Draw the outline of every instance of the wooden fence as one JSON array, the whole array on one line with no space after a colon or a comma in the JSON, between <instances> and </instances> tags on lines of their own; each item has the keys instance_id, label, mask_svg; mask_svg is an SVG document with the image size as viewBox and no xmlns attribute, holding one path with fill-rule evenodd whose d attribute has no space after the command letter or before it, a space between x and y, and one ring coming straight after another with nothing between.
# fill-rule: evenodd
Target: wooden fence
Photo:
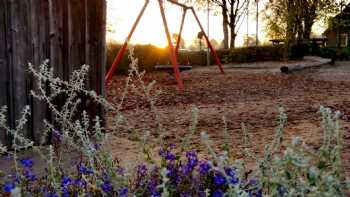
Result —
<instances>
[{"instance_id":1,"label":"wooden fence","mask_svg":"<svg viewBox=\"0 0 350 197\"><path fill-rule=\"evenodd\" d=\"M24 106L30 105L32 114L23 134L36 142L40 139L43 126L42 119L50 119L50 114L45 104L38 101L29 94L31 89L35 89L34 84L34 80L28 72L28 61L37 66L48 58L57 75L63 79L67 80L71 72L84 64L90 65L90 73L86 84L88 88L94 90L100 94L104 94L105 56L106 8L106 4L105 0L0 0L0 106L8 105L8 122L10 127L14 128ZM11 139L5 132L0 130L0 140L3 144L10 145ZM87 107L94 113L101 114L100 107L92 106Z\"/></svg>"}]
</instances>

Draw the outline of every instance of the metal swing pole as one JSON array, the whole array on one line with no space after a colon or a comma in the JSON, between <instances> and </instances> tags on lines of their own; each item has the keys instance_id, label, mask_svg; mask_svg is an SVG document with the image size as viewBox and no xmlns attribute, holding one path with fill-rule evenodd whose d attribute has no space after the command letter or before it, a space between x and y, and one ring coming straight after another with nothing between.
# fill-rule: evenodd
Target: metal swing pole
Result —
<instances>
[{"instance_id":1,"label":"metal swing pole","mask_svg":"<svg viewBox=\"0 0 350 197\"><path fill-rule=\"evenodd\" d=\"M165 31L168 43L169 53L171 62L173 66L175 77L177 81L179 90L181 90L181 92L184 88L183 82L180 75L179 67L177 62L176 53L172 43L170 33L167 22L165 14L162 0L158 0L160 10L162 18Z\"/></svg>"},{"instance_id":2,"label":"metal swing pole","mask_svg":"<svg viewBox=\"0 0 350 197\"><path fill-rule=\"evenodd\" d=\"M187 11L187 8L183 8L183 12L181 24L179 33L177 42L176 47L176 57L178 54L179 49L182 36L183 26L184 28L184 23Z\"/></svg>"},{"instance_id":3,"label":"metal swing pole","mask_svg":"<svg viewBox=\"0 0 350 197\"><path fill-rule=\"evenodd\" d=\"M201 24L197 15L193 7L190 8L200 28L203 33L206 40L207 44L209 47L211 51L212 55L214 58L222 74L224 74L224 72L223 65L222 65L218 56L216 52L210 42L208 37L205 32L202 25Z\"/></svg>"},{"instance_id":4,"label":"metal swing pole","mask_svg":"<svg viewBox=\"0 0 350 197\"><path fill-rule=\"evenodd\" d=\"M107 74L105 78L105 83L107 84L112 78L114 73L122 59L124 55L127 48L129 42L137 26L145 11L149 3L149 0L145 0L145 4L143 5L142 9L139 14L134 24L133 25L131 30L124 43L122 47L119 51L113 62L113 63Z\"/></svg>"}]
</instances>

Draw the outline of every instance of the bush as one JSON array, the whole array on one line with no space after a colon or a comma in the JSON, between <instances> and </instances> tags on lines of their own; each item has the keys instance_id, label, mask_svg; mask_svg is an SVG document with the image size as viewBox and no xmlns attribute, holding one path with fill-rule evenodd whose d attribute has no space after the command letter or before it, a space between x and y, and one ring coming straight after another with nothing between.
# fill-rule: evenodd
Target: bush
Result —
<instances>
[{"instance_id":1,"label":"bush","mask_svg":"<svg viewBox=\"0 0 350 197\"><path fill-rule=\"evenodd\" d=\"M13 137L12 151L0 144L0 153L9 155L14 161L14 172L0 173L0 183L1 193L5 196L69 196L118 196L122 197L133 196L211 196L215 197L234 196L250 197L271 196L346 196L347 185L342 164L341 153L343 146L342 132L339 122L340 112L333 115L330 109L321 107L322 120L324 131L324 138L322 146L319 150L312 149L302 142L301 138L296 138L287 146L282 145L284 129L287 124L287 116L281 107L274 139L270 145L266 145L263 158L259 158L250 151L250 135L243 124L242 129L244 135L243 142L248 145L242 151L247 158L256 160L255 168L249 171L243 160L236 160L231 156L228 144L224 144L222 153L218 153L213 150L209 136L203 131L200 136L208 151L208 158L200 161L195 150L189 150L189 140L197 133L198 115L198 109L193 108L193 117L189 134L184 136L182 145L166 144L162 134L162 125L154 103L155 95L150 94L154 83L146 84L142 80L141 74L137 71L137 62L133 57L133 52L131 49L131 69L129 73L129 77L139 81L141 91L150 103L151 112L155 114L155 123L157 127L154 131L160 146L159 153L162 161L158 162L152 157L151 147L148 142L149 133L146 133L139 147L142 152L146 156L148 163L142 163L137 166L134 173L128 171L113 160L109 151L104 146L105 142L115 133L106 133L100 124L100 118L90 120L85 112L80 112L76 110L80 102L78 95L84 94L90 97L96 102L104 105L106 109L116 113L114 131L120 131L120 126L127 123L119 107L108 103L104 98L84 89L84 80L88 70L87 66L73 73L69 83L56 78L46 64L40 65L40 70L36 70L30 65L30 72L37 78L38 87L49 85L50 94L43 88L38 88L37 92L31 92L36 99L47 102L53 114L53 124L45 121L46 128L43 134L43 138L52 133L54 145L37 147L20 133L31 111L27 106L15 129L6 127L6 106L0 109L0 127ZM18 150L32 148L40 154L47 163L44 174L40 175L33 171L34 161L29 158L23 159L18 159ZM62 156L62 151L77 151L81 157L72 159L76 164L75 168L71 167L66 168ZM64 95L67 99L62 108L58 108L52 103L55 97ZM128 79L126 88L135 87L129 83L133 80ZM181 149L174 148L181 145ZM123 96L127 96L127 90Z\"/></svg>"},{"instance_id":2,"label":"bush","mask_svg":"<svg viewBox=\"0 0 350 197\"><path fill-rule=\"evenodd\" d=\"M317 55L321 57L326 58L337 60L350 60L350 49L348 48L338 48L330 47L326 47L324 48L320 48Z\"/></svg>"},{"instance_id":3,"label":"bush","mask_svg":"<svg viewBox=\"0 0 350 197\"><path fill-rule=\"evenodd\" d=\"M169 56L168 48L160 48L153 45L136 45L132 46L134 50L134 55L138 58L139 64L139 69L147 71L154 71L154 66L159 64L163 65L167 65L171 64ZM198 51L180 50L178 56L178 63L187 65L188 61L192 65L207 65L206 51ZM108 43L107 50L107 64L106 68L109 69L112 64L114 59L121 47L121 44L112 43ZM127 74L129 67L130 61L128 58L129 52L127 50L118 68L116 73ZM211 61L214 62L213 58Z\"/></svg>"},{"instance_id":4,"label":"bush","mask_svg":"<svg viewBox=\"0 0 350 197\"><path fill-rule=\"evenodd\" d=\"M168 59L168 54L166 49L155 47L157 46L149 45L135 45L137 46L133 46L135 52L135 56L139 59L139 67L141 70L152 71L154 70L154 66L157 64L167 64L169 57ZM114 43L108 43L107 48L107 70L109 69L113 62L115 57L122 46L122 45ZM126 74L128 73L130 61L128 57L129 56L129 52L127 49L124 56L122 60L118 66L116 73Z\"/></svg>"},{"instance_id":5,"label":"bush","mask_svg":"<svg viewBox=\"0 0 350 197\"><path fill-rule=\"evenodd\" d=\"M249 47L237 48L229 51L229 54L226 54L224 58L226 63L233 62L246 62L267 61L278 61L282 59L283 57L283 47L282 45L278 45L276 46L269 46Z\"/></svg>"},{"instance_id":6,"label":"bush","mask_svg":"<svg viewBox=\"0 0 350 197\"><path fill-rule=\"evenodd\" d=\"M350 60L350 49L348 48L340 48L342 49L338 49L336 52L336 58L339 60Z\"/></svg>"},{"instance_id":7,"label":"bush","mask_svg":"<svg viewBox=\"0 0 350 197\"><path fill-rule=\"evenodd\" d=\"M293 60L299 60L303 59L305 55L309 54L309 48L310 48L308 44L299 43L299 44L292 45L291 48L290 56L289 58Z\"/></svg>"}]
</instances>

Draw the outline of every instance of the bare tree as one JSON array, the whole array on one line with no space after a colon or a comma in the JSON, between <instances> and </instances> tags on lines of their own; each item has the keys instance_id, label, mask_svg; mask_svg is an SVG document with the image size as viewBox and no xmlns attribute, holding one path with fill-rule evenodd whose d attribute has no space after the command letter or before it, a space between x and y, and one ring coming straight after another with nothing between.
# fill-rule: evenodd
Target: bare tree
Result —
<instances>
[{"instance_id":1,"label":"bare tree","mask_svg":"<svg viewBox=\"0 0 350 197\"><path fill-rule=\"evenodd\" d=\"M223 42L224 48L235 48L235 41L240 27L246 13L247 13L249 4L251 0L188 0L188 2L194 2L199 8L209 2L211 6L217 9L221 14L223 19L223 23L222 23L224 38Z\"/></svg>"}]
</instances>

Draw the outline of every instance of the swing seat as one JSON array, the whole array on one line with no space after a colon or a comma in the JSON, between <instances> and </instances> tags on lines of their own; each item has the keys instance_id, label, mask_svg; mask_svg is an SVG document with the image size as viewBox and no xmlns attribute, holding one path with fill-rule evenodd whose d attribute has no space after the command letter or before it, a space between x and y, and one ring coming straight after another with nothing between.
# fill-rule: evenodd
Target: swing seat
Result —
<instances>
[{"instance_id":1,"label":"swing seat","mask_svg":"<svg viewBox=\"0 0 350 197\"><path fill-rule=\"evenodd\" d=\"M156 70L163 71L170 73L174 72L173 71L173 65L156 65L155 68ZM178 65L179 69L180 72L187 71L187 70L191 70L192 68L192 66L190 65Z\"/></svg>"}]
</instances>

